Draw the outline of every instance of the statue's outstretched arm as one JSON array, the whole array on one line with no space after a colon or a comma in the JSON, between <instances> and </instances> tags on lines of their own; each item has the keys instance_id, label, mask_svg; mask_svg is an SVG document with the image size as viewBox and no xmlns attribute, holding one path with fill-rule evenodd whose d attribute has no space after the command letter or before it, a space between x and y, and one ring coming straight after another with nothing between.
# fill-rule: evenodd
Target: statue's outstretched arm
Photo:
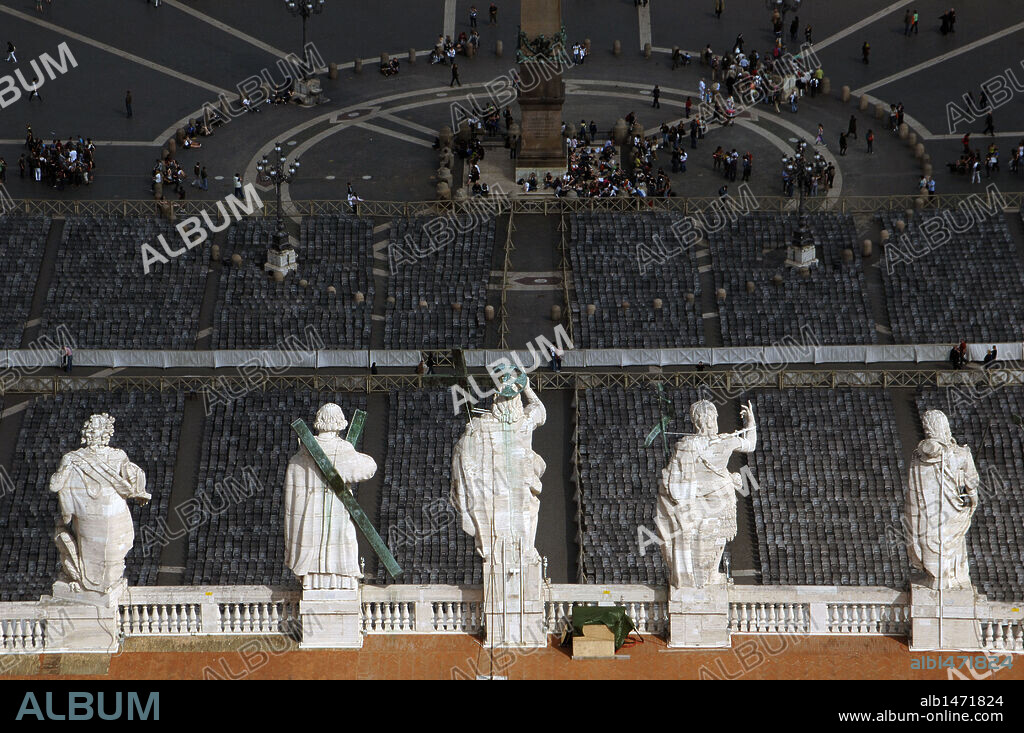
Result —
<instances>
[{"instance_id":1,"label":"statue's outstretched arm","mask_svg":"<svg viewBox=\"0 0 1024 733\"><path fill-rule=\"evenodd\" d=\"M546 409L542 402L532 389L531 385L527 383L523 391L523 395L528 399L524 407L524 415L532 420L535 426L542 426L546 420Z\"/></svg>"},{"instance_id":2,"label":"statue's outstretched arm","mask_svg":"<svg viewBox=\"0 0 1024 733\"><path fill-rule=\"evenodd\" d=\"M741 407L740 416L744 424L744 430L739 437L740 440L736 450L740 452L748 453L753 452L756 448L757 437L756 424L752 403L748 401L748 403Z\"/></svg>"}]
</instances>

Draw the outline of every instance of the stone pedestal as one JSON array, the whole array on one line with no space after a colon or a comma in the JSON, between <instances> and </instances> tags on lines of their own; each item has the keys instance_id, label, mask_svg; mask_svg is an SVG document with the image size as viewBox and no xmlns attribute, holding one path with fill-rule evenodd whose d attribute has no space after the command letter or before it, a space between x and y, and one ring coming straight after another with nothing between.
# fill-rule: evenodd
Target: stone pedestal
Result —
<instances>
[{"instance_id":1,"label":"stone pedestal","mask_svg":"<svg viewBox=\"0 0 1024 733\"><path fill-rule=\"evenodd\" d=\"M791 267L800 268L809 268L818 265L819 261L816 254L816 247L813 243L798 245L790 244L787 250L787 254L786 265Z\"/></svg>"},{"instance_id":2,"label":"stone pedestal","mask_svg":"<svg viewBox=\"0 0 1024 733\"><path fill-rule=\"evenodd\" d=\"M302 622L302 638L300 644L301 649L344 648L361 648L363 643L363 635L361 631L361 589L350 590L304 590L300 602L300 611Z\"/></svg>"},{"instance_id":3,"label":"stone pedestal","mask_svg":"<svg viewBox=\"0 0 1024 733\"><path fill-rule=\"evenodd\" d=\"M532 558L524 556L521 565L517 555L510 548L505 554L504 563L499 556L496 562L484 561L484 612L486 645L501 648L542 648L547 646L547 636L544 629L544 606L541 562L534 551Z\"/></svg>"},{"instance_id":4,"label":"stone pedestal","mask_svg":"<svg viewBox=\"0 0 1024 733\"><path fill-rule=\"evenodd\" d=\"M729 602L727 584L705 586L704 588L670 588L668 609L669 613L669 623L668 646L672 648L728 648L732 645L728 622Z\"/></svg>"},{"instance_id":5,"label":"stone pedestal","mask_svg":"<svg viewBox=\"0 0 1024 733\"><path fill-rule=\"evenodd\" d=\"M940 591L912 583L911 588L911 626L910 651L975 651L983 649L983 644L976 606L985 599L972 588L941 591L941 621L939 599Z\"/></svg>"},{"instance_id":6,"label":"stone pedestal","mask_svg":"<svg viewBox=\"0 0 1024 733\"><path fill-rule=\"evenodd\" d=\"M49 653L60 652L112 654L119 652L120 631L117 618L119 604L127 592L127 582L122 579L121 583L106 594L89 591L73 591L67 583L59 581L53 584L52 596L42 596L39 603L46 608L45 652Z\"/></svg>"},{"instance_id":7,"label":"stone pedestal","mask_svg":"<svg viewBox=\"0 0 1024 733\"><path fill-rule=\"evenodd\" d=\"M519 72L522 88L518 99L521 111L522 146L517 158L516 180L533 171L563 175L566 169L566 161L561 133L562 113L565 91L560 71L560 60L553 57L560 54L564 58L568 51L556 44L537 54L530 47L519 44ZM529 43L534 43L542 36L549 40L555 38L562 30L560 0L521 0L521 31Z\"/></svg>"},{"instance_id":8,"label":"stone pedestal","mask_svg":"<svg viewBox=\"0 0 1024 733\"><path fill-rule=\"evenodd\" d=\"M297 254L294 249L284 250L268 249L267 257L267 261L264 266L264 270L272 272L276 271L286 275L290 272L297 270Z\"/></svg>"}]
</instances>

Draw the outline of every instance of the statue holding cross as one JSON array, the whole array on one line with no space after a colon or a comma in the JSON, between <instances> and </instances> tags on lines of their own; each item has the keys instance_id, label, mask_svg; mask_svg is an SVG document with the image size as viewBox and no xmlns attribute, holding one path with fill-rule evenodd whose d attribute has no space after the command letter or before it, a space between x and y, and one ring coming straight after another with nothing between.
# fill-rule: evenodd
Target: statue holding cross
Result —
<instances>
[{"instance_id":1,"label":"statue holding cross","mask_svg":"<svg viewBox=\"0 0 1024 733\"><path fill-rule=\"evenodd\" d=\"M306 435L296 427L303 445L290 459L285 476L285 528L286 564L301 579L304 590L332 590L355 589L362 575L359 565L356 527L343 496L331 484L316 456L317 445L342 482L347 485L370 479L376 473L377 464L371 456L358 452L354 445L361 431L363 413L357 410L357 418L347 437L340 434L349 425L342 408L336 404L330 403L321 406L313 423L317 434L314 438L302 422Z\"/></svg>"}]
</instances>

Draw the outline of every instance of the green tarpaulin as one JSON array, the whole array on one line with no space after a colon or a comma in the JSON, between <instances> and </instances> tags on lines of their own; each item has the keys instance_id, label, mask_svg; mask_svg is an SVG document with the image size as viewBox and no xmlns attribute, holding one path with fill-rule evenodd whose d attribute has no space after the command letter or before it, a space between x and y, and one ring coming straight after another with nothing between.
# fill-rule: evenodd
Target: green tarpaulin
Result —
<instances>
[{"instance_id":1,"label":"green tarpaulin","mask_svg":"<svg viewBox=\"0 0 1024 733\"><path fill-rule=\"evenodd\" d=\"M616 651L622 646L627 636L636 628L631 619L627 616L625 607L619 606L574 606L571 620L573 636L582 636L582 626L594 624L604 624L613 632L615 639L615 647Z\"/></svg>"}]
</instances>

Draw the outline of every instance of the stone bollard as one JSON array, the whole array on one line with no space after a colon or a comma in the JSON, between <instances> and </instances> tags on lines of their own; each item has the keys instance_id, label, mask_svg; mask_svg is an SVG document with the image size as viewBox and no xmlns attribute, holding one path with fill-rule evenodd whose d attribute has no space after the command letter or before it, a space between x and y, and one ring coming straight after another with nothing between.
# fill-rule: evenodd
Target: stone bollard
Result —
<instances>
[{"instance_id":1,"label":"stone bollard","mask_svg":"<svg viewBox=\"0 0 1024 733\"><path fill-rule=\"evenodd\" d=\"M613 47L612 51L615 56L621 56L621 41L615 40L613 43Z\"/></svg>"},{"instance_id":2,"label":"stone bollard","mask_svg":"<svg viewBox=\"0 0 1024 733\"><path fill-rule=\"evenodd\" d=\"M650 42L646 42L643 49L643 54L645 58L650 59L652 52L652 46Z\"/></svg>"},{"instance_id":3,"label":"stone bollard","mask_svg":"<svg viewBox=\"0 0 1024 733\"><path fill-rule=\"evenodd\" d=\"M428 302L424 299L420 299L418 302L418 307L423 308L427 308L428 306Z\"/></svg>"},{"instance_id":4,"label":"stone bollard","mask_svg":"<svg viewBox=\"0 0 1024 733\"><path fill-rule=\"evenodd\" d=\"M562 309L560 305L555 304L551 306L550 317L551 321L556 322L560 322L562 317Z\"/></svg>"},{"instance_id":5,"label":"stone bollard","mask_svg":"<svg viewBox=\"0 0 1024 733\"><path fill-rule=\"evenodd\" d=\"M919 210L923 209L925 205L925 199L922 197L916 197L914 202L915 204L915 208Z\"/></svg>"},{"instance_id":6,"label":"stone bollard","mask_svg":"<svg viewBox=\"0 0 1024 733\"><path fill-rule=\"evenodd\" d=\"M851 94L849 85L843 85L841 88L840 97L842 102L846 103L850 102Z\"/></svg>"},{"instance_id":7,"label":"stone bollard","mask_svg":"<svg viewBox=\"0 0 1024 733\"><path fill-rule=\"evenodd\" d=\"M466 52L467 58L471 59L475 58L476 48L473 44L466 44Z\"/></svg>"},{"instance_id":8,"label":"stone bollard","mask_svg":"<svg viewBox=\"0 0 1024 733\"><path fill-rule=\"evenodd\" d=\"M381 67L386 66L390 61L389 54L385 52L380 54L380 63Z\"/></svg>"},{"instance_id":9,"label":"stone bollard","mask_svg":"<svg viewBox=\"0 0 1024 733\"><path fill-rule=\"evenodd\" d=\"M450 186L445 181L439 181L436 185L436 194L439 201L447 201L451 200L451 193Z\"/></svg>"},{"instance_id":10,"label":"stone bollard","mask_svg":"<svg viewBox=\"0 0 1024 733\"><path fill-rule=\"evenodd\" d=\"M487 305L485 308L485 321L493 321L495 316L495 311L493 305Z\"/></svg>"},{"instance_id":11,"label":"stone bollard","mask_svg":"<svg viewBox=\"0 0 1024 733\"><path fill-rule=\"evenodd\" d=\"M842 250L842 258L844 262L853 262L853 253L852 249L846 248Z\"/></svg>"},{"instance_id":12,"label":"stone bollard","mask_svg":"<svg viewBox=\"0 0 1024 733\"><path fill-rule=\"evenodd\" d=\"M909 128L908 124L904 122L899 124L898 131L899 136L901 140L906 140L909 134Z\"/></svg>"},{"instance_id":13,"label":"stone bollard","mask_svg":"<svg viewBox=\"0 0 1024 733\"><path fill-rule=\"evenodd\" d=\"M415 64L416 60L416 49L411 47L408 52L408 64Z\"/></svg>"},{"instance_id":14,"label":"stone bollard","mask_svg":"<svg viewBox=\"0 0 1024 733\"><path fill-rule=\"evenodd\" d=\"M272 273L272 277L274 281L279 283L284 281L285 278L284 273L278 270L274 270Z\"/></svg>"},{"instance_id":15,"label":"stone bollard","mask_svg":"<svg viewBox=\"0 0 1024 733\"><path fill-rule=\"evenodd\" d=\"M672 57L674 60L678 54L680 50L680 46L676 45L672 47Z\"/></svg>"},{"instance_id":16,"label":"stone bollard","mask_svg":"<svg viewBox=\"0 0 1024 733\"><path fill-rule=\"evenodd\" d=\"M175 131L175 140L177 144L183 144L185 137L185 129L180 127Z\"/></svg>"},{"instance_id":17,"label":"stone bollard","mask_svg":"<svg viewBox=\"0 0 1024 733\"><path fill-rule=\"evenodd\" d=\"M303 288L307 288L309 284L307 279L300 279L299 282L299 286Z\"/></svg>"},{"instance_id":18,"label":"stone bollard","mask_svg":"<svg viewBox=\"0 0 1024 733\"><path fill-rule=\"evenodd\" d=\"M353 65L353 69L355 73L361 73L363 65L361 58L355 58Z\"/></svg>"},{"instance_id":19,"label":"stone bollard","mask_svg":"<svg viewBox=\"0 0 1024 733\"><path fill-rule=\"evenodd\" d=\"M781 274L777 274L772 277L773 284L778 287L782 286L784 282L784 278Z\"/></svg>"},{"instance_id":20,"label":"stone bollard","mask_svg":"<svg viewBox=\"0 0 1024 733\"><path fill-rule=\"evenodd\" d=\"M336 290L335 286L328 286L327 290L327 294L330 296L336 296L337 291Z\"/></svg>"},{"instance_id":21,"label":"stone bollard","mask_svg":"<svg viewBox=\"0 0 1024 733\"><path fill-rule=\"evenodd\" d=\"M663 302L661 298L655 298L652 303L654 310L661 310L663 307Z\"/></svg>"},{"instance_id":22,"label":"stone bollard","mask_svg":"<svg viewBox=\"0 0 1024 733\"><path fill-rule=\"evenodd\" d=\"M869 239L864 239L862 245L862 255L865 257L870 257L872 250L872 241Z\"/></svg>"},{"instance_id":23,"label":"stone bollard","mask_svg":"<svg viewBox=\"0 0 1024 733\"><path fill-rule=\"evenodd\" d=\"M876 103L874 113L874 117L877 119L883 119L886 115L888 111L888 107L883 103Z\"/></svg>"},{"instance_id":24,"label":"stone bollard","mask_svg":"<svg viewBox=\"0 0 1024 733\"><path fill-rule=\"evenodd\" d=\"M693 304L695 301L695 294L691 292L687 292L685 295L685 299L688 304Z\"/></svg>"},{"instance_id":25,"label":"stone bollard","mask_svg":"<svg viewBox=\"0 0 1024 733\"><path fill-rule=\"evenodd\" d=\"M755 283L752 281L746 281L745 286L747 293L754 293L756 289Z\"/></svg>"},{"instance_id":26,"label":"stone bollard","mask_svg":"<svg viewBox=\"0 0 1024 733\"><path fill-rule=\"evenodd\" d=\"M331 62L328 67L328 75L329 79L334 80L338 78L338 64L335 62Z\"/></svg>"},{"instance_id":27,"label":"stone bollard","mask_svg":"<svg viewBox=\"0 0 1024 733\"><path fill-rule=\"evenodd\" d=\"M924 144L920 143L917 143L914 148L915 157L919 162L923 156L925 152Z\"/></svg>"},{"instance_id":28,"label":"stone bollard","mask_svg":"<svg viewBox=\"0 0 1024 733\"><path fill-rule=\"evenodd\" d=\"M880 243L883 244L890 238L890 234L888 230L882 229L880 233Z\"/></svg>"},{"instance_id":29,"label":"stone bollard","mask_svg":"<svg viewBox=\"0 0 1024 733\"><path fill-rule=\"evenodd\" d=\"M241 255L236 253L231 256L231 262L234 267L241 267L243 261Z\"/></svg>"},{"instance_id":30,"label":"stone bollard","mask_svg":"<svg viewBox=\"0 0 1024 733\"><path fill-rule=\"evenodd\" d=\"M357 291L354 295L354 303L361 304L365 302L365 297L363 291Z\"/></svg>"},{"instance_id":31,"label":"stone bollard","mask_svg":"<svg viewBox=\"0 0 1024 733\"><path fill-rule=\"evenodd\" d=\"M154 199L158 200L158 201L162 198L163 194L163 183L154 183Z\"/></svg>"},{"instance_id":32,"label":"stone bollard","mask_svg":"<svg viewBox=\"0 0 1024 733\"><path fill-rule=\"evenodd\" d=\"M624 118L619 118L614 125L612 131L612 137L615 144L620 146L625 143L628 133L628 128Z\"/></svg>"},{"instance_id":33,"label":"stone bollard","mask_svg":"<svg viewBox=\"0 0 1024 733\"><path fill-rule=\"evenodd\" d=\"M716 291L716 297L719 303L725 302L727 294L725 288L718 288Z\"/></svg>"},{"instance_id":34,"label":"stone bollard","mask_svg":"<svg viewBox=\"0 0 1024 733\"><path fill-rule=\"evenodd\" d=\"M439 142L442 149L448 148L450 150L454 138L452 130L450 126L446 125L439 130Z\"/></svg>"},{"instance_id":35,"label":"stone bollard","mask_svg":"<svg viewBox=\"0 0 1024 733\"><path fill-rule=\"evenodd\" d=\"M437 170L437 181L446 183L451 189L452 183L452 174L450 170L446 167L442 167Z\"/></svg>"},{"instance_id":36,"label":"stone bollard","mask_svg":"<svg viewBox=\"0 0 1024 733\"><path fill-rule=\"evenodd\" d=\"M457 189L454 194L454 199L458 201L464 201L469 199L469 193L466 187L462 186Z\"/></svg>"},{"instance_id":37,"label":"stone bollard","mask_svg":"<svg viewBox=\"0 0 1024 733\"><path fill-rule=\"evenodd\" d=\"M596 305L592 304L588 304L586 307L586 313L589 317L595 315L596 311Z\"/></svg>"},{"instance_id":38,"label":"stone bollard","mask_svg":"<svg viewBox=\"0 0 1024 733\"><path fill-rule=\"evenodd\" d=\"M821 92L825 95L830 94L831 90L831 82L829 77L823 77L821 81Z\"/></svg>"},{"instance_id":39,"label":"stone bollard","mask_svg":"<svg viewBox=\"0 0 1024 733\"><path fill-rule=\"evenodd\" d=\"M925 163L922 167L922 174L927 177L933 176L933 166L929 163Z\"/></svg>"},{"instance_id":40,"label":"stone bollard","mask_svg":"<svg viewBox=\"0 0 1024 733\"><path fill-rule=\"evenodd\" d=\"M870 103L867 96L861 96L859 102L858 109L863 112L867 110Z\"/></svg>"},{"instance_id":41,"label":"stone bollard","mask_svg":"<svg viewBox=\"0 0 1024 733\"><path fill-rule=\"evenodd\" d=\"M503 43L500 39L496 41L495 48L495 53L498 58L501 58L503 55Z\"/></svg>"},{"instance_id":42,"label":"stone bollard","mask_svg":"<svg viewBox=\"0 0 1024 733\"><path fill-rule=\"evenodd\" d=\"M461 312L462 308L462 304L460 303L452 303L452 308L454 312Z\"/></svg>"},{"instance_id":43,"label":"stone bollard","mask_svg":"<svg viewBox=\"0 0 1024 733\"><path fill-rule=\"evenodd\" d=\"M913 148L918 142L918 138L917 134L913 132L909 132L906 141L909 146Z\"/></svg>"},{"instance_id":44,"label":"stone bollard","mask_svg":"<svg viewBox=\"0 0 1024 733\"><path fill-rule=\"evenodd\" d=\"M901 233L905 231L906 226L906 222L902 219L895 222L895 227L897 231Z\"/></svg>"},{"instance_id":45,"label":"stone bollard","mask_svg":"<svg viewBox=\"0 0 1024 733\"><path fill-rule=\"evenodd\" d=\"M218 261L220 258L220 246L215 244L211 246L210 255L212 261Z\"/></svg>"}]
</instances>

